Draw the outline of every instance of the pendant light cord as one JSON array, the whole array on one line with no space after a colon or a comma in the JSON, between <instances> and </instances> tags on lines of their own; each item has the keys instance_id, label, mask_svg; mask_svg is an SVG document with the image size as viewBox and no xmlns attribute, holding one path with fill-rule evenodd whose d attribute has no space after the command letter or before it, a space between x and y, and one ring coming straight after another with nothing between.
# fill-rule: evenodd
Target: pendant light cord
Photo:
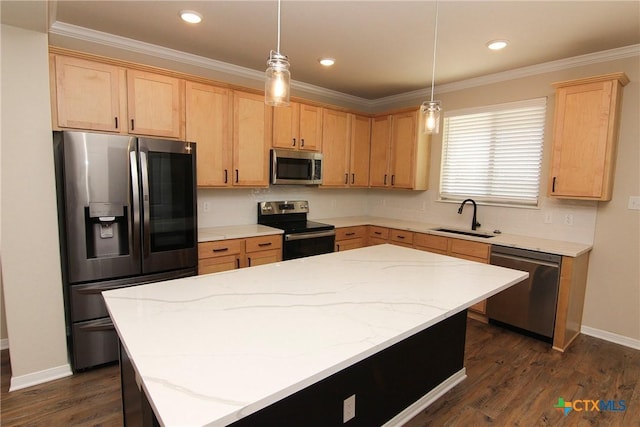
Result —
<instances>
[{"instance_id":1,"label":"pendant light cord","mask_svg":"<svg viewBox=\"0 0 640 427\"><path fill-rule=\"evenodd\" d=\"M438 18L439 6L437 0L436 3L435 25L434 32L434 44L433 53L432 70L431 93L431 102L433 102L434 90L435 75L436 59L437 38L438 26Z\"/></svg>"},{"instance_id":2,"label":"pendant light cord","mask_svg":"<svg viewBox=\"0 0 640 427\"><path fill-rule=\"evenodd\" d=\"M278 32L277 37L277 53L280 54L280 36L281 28L280 30L281 24L281 10L280 12L281 4L281 0L278 0L278 8L277 27Z\"/></svg>"}]
</instances>

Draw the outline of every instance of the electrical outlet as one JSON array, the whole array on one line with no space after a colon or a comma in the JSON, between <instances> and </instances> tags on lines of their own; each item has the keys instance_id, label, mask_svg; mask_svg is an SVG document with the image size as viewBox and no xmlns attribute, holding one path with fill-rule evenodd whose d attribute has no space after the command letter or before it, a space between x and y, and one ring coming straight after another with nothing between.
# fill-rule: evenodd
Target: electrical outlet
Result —
<instances>
[{"instance_id":1,"label":"electrical outlet","mask_svg":"<svg viewBox=\"0 0 640 427\"><path fill-rule=\"evenodd\" d=\"M355 394L352 395L343 401L343 424L354 418L356 414L355 409Z\"/></svg>"},{"instance_id":2,"label":"electrical outlet","mask_svg":"<svg viewBox=\"0 0 640 427\"><path fill-rule=\"evenodd\" d=\"M566 214L564 220L565 225L573 226L573 215L571 214Z\"/></svg>"},{"instance_id":3,"label":"electrical outlet","mask_svg":"<svg viewBox=\"0 0 640 427\"><path fill-rule=\"evenodd\" d=\"M640 196L630 196L629 199L628 205L628 209L633 210L640 210Z\"/></svg>"},{"instance_id":4,"label":"electrical outlet","mask_svg":"<svg viewBox=\"0 0 640 427\"><path fill-rule=\"evenodd\" d=\"M548 224L552 223L552 213L550 212L546 212L544 218L544 223L547 224Z\"/></svg>"},{"instance_id":5,"label":"electrical outlet","mask_svg":"<svg viewBox=\"0 0 640 427\"><path fill-rule=\"evenodd\" d=\"M206 212L204 213L209 212L210 208L210 206L209 202L203 202L203 211Z\"/></svg>"}]
</instances>

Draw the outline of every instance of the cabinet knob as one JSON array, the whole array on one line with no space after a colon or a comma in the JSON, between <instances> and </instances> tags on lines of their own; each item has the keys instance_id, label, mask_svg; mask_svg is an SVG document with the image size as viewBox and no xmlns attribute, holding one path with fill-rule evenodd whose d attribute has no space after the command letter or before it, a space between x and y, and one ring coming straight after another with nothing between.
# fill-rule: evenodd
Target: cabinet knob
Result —
<instances>
[{"instance_id":1,"label":"cabinet knob","mask_svg":"<svg viewBox=\"0 0 640 427\"><path fill-rule=\"evenodd\" d=\"M552 184L552 193L555 192L556 181L556 177L553 177Z\"/></svg>"},{"instance_id":2,"label":"cabinet knob","mask_svg":"<svg viewBox=\"0 0 640 427\"><path fill-rule=\"evenodd\" d=\"M354 184L355 182L355 173L352 173L352 177L351 184Z\"/></svg>"},{"instance_id":3,"label":"cabinet knob","mask_svg":"<svg viewBox=\"0 0 640 427\"><path fill-rule=\"evenodd\" d=\"M293 141L292 146L295 147L296 143L296 138L293 138Z\"/></svg>"},{"instance_id":4,"label":"cabinet knob","mask_svg":"<svg viewBox=\"0 0 640 427\"><path fill-rule=\"evenodd\" d=\"M224 182L225 184L228 183L228 171L226 168L224 171Z\"/></svg>"},{"instance_id":5,"label":"cabinet knob","mask_svg":"<svg viewBox=\"0 0 640 427\"><path fill-rule=\"evenodd\" d=\"M235 182L238 183L239 181L239 171L237 168L235 171Z\"/></svg>"},{"instance_id":6,"label":"cabinet knob","mask_svg":"<svg viewBox=\"0 0 640 427\"><path fill-rule=\"evenodd\" d=\"M304 138L301 138L301 147L304 147Z\"/></svg>"},{"instance_id":7,"label":"cabinet knob","mask_svg":"<svg viewBox=\"0 0 640 427\"><path fill-rule=\"evenodd\" d=\"M348 184L348 173L345 173L345 184Z\"/></svg>"}]
</instances>

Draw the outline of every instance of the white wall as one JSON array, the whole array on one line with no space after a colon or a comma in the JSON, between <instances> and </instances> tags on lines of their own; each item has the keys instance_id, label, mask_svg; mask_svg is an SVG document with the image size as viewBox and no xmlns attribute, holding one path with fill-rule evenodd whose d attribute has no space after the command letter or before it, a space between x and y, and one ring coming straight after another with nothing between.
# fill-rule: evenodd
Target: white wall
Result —
<instances>
[{"instance_id":1,"label":"white wall","mask_svg":"<svg viewBox=\"0 0 640 427\"><path fill-rule=\"evenodd\" d=\"M1 182L2 186L2 277L12 372L12 389L70 374L67 356L57 224L54 170L50 116L48 57L48 42L46 34L2 25L1 32L2 80L2 130Z\"/></svg>"},{"instance_id":2,"label":"white wall","mask_svg":"<svg viewBox=\"0 0 640 427\"><path fill-rule=\"evenodd\" d=\"M309 219L322 218L367 215L369 211L368 202L368 189L322 189L315 187L284 185L261 189L198 189L198 221L199 227L207 227L249 224L256 223L257 215L257 203L261 201L274 200L308 200L310 210ZM209 212L204 212L204 203L208 204Z\"/></svg>"}]
</instances>

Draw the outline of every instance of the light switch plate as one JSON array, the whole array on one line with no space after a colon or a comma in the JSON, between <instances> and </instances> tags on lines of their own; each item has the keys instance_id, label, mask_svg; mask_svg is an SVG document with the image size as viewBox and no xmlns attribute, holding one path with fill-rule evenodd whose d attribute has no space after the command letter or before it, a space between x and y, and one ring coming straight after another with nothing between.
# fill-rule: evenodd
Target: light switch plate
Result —
<instances>
[{"instance_id":1,"label":"light switch plate","mask_svg":"<svg viewBox=\"0 0 640 427\"><path fill-rule=\"evenodd\" d=\"M343 401L343 423L345 423L354 418L355 418L356 413L355 412L355 394L352 395Z\"/></svg>"},{"instance_id":2,"label":"light switch plate","mask_svg":"<svg viewBox=\"0 0 640 427\"><path fill-rule=\"evenodd\" d=\"M640 210L640 196L630 196L629 199L628 205L628 209L633 210Z\"/></svg>"}]
</instances>

